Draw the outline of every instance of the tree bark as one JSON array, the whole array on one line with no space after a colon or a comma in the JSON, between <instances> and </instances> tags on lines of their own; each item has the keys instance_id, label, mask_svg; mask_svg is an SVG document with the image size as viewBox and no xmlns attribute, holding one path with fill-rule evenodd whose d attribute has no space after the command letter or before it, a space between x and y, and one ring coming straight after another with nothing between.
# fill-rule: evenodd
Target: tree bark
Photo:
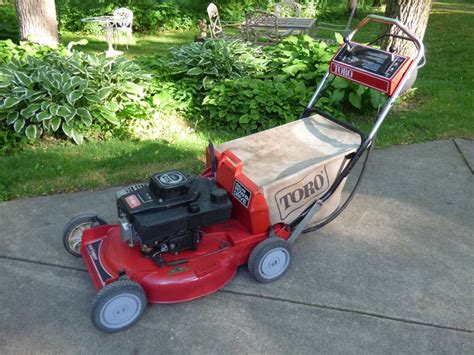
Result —
<instances>
[{"instance_id":1,"label":"tree bark","mask_svg":"<svg viewBox=\"0 0 474 355\"><path fill-rule=\"evenodd\" d=\"M59 43L58 30L58 25L56 15L55 0L17 0L16 3L17 14L19 25L21 40L29 40L36 43L42 44L55 45Z\"/></svg>"},{"instance_id":2,"label":"tree bark","mask_svg":"<svg viewBox=\"0 0 474 355\"><path fill-rule=\"evenodd\" d=\"M353 10L356 11L357 11L358 1L359 0L348 0L347 3L347 9L346 11L349 16L351 14ZM356 12L355 11L354 16L355 16Z\"/></svg>"},{"instance_id":3,"label":"tree bark","mask_svg":"<svg viewBox=\"0 0 474 355\"><path fill-rule=\"evenodd\" d=\"M398 19L406 26L421 40L423 39L428 22L429 15L431 10L432 0L387 0L385 16ZM415 52L415 46L408 41L391 37L386 37L382 42L382 48L387 50L393 48L398 53L410 56ZM388 33L400 35L404 33L394 26L384 26L381 33Z\"/></svg>"}]
</instances>

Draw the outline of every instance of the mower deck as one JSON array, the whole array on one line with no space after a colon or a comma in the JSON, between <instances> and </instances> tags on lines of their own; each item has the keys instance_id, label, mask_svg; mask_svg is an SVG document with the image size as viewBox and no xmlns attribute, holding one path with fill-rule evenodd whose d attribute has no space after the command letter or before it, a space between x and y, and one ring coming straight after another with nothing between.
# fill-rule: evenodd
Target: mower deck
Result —
<instances>
[{"instance_id":1,"label":"mower deck","mask_svg":"<svg viewBox=\"0 0 474 355\"><path fill-rule=\"evenodd\" d=\"M148 302L155 303L173 303L187 301L210 294L225 286L235 275L237 267L246 263L250 253L257 244L267 238L267 233L252 236L237 220L231 219L226 223L215 225L204 230L197 250L185 250L176 255L170 254L163 255L166 264L159 266L151 256L145 256L140 250L139 245L131 248L121 238L119 225L103 225L84 231L81 251L84 261L97 291L105 285L112 283L125 274L132 280L140 284L146 292ZM278 232L284 237L289 237L283 229Z\"/></svg>"}]
</instances>

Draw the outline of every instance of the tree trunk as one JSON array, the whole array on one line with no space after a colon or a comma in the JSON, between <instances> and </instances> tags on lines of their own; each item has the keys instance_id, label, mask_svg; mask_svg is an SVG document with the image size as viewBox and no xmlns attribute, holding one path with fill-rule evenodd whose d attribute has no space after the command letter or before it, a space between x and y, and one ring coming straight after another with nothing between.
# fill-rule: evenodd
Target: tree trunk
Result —
<instances>
[{"instance_id":1,"label":"tree trunk","mask_svg":"<svg viewBox=\"0 0 474 355\"><path fill-rule=\"evenodd\" d=\"M421 40L423 39L428 22L429 15L432 4L432 0L387 0L385 16L398 19L407 27ZM387 49L393 48L398 53L411 56L415 51L415 46L408 41L391 37L386 37L382 42L382 48ZM404 34L394 26L385 26L382 30L383 33L389 33L400 35Z\"/></svg>"},{"instance_id":2,"label":"tree trunk","mask_svg":"<svg viewBox=\"0 0 474 355\"><path fill-rule=\"evenodd\" d=\"M358 0L348 0L347 3L347 11L346 9L347 15L349 15L353 12L351 11L356 11L357 9L358 4ZM354 17L356 13L357 12L354 12Z\"/></svg>"},{"instance_id":3,"label":"tree trunk","mask_svg":"<svg viewBox=\"0 0 474 355\"><path fill-rule=\"evenodd\" d=\"M58 26L56 17L55 0L17 0L16 3L17 14L19 25L21 40L29 40L36 43L42 44L55 45L59 43L58 30Z\"/></svg>"}]
</instances>

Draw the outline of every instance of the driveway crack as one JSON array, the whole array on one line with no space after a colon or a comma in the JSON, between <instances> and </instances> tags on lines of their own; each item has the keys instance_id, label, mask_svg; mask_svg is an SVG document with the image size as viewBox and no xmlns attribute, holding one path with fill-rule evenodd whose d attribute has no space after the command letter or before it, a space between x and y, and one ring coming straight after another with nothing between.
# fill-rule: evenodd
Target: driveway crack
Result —
<instances>
[{"instance_id":1,"label":"driveway crack","mask_svg":"<svg viewBox=\"0 0 474 355\"><path fill-rule=\"evenodd\" d=\"M468 168L471 172L473 175L474 173L474 167L471 167L469 162L467 158L463 152L459 145L456 141L457 140L452 140L456 148L461 156L462 159Z\"/></svg>"},{"instance_id":2,"label":"driveway crack","mask_svg":"<svg viewBox=\"0 0 474 355\"><path fill-rule=\"evenodd\" d=\"M232 294L240 296L257 298L267 300L293 304L298 305L321 309L354 314L375 318L399 322L409 324L429 327L466 333L474 333L474 330L464 328L441 325L433 323L420 321L401 317L398 317L372 312L354 309L339 307L322 304L312 303L295 300L279 297L249 293L245 292L222 289L218 292ZM86 272L88 271L84 268L74 267L63 265L50 263L5 255L0 255L0 259L22 262L39 265L75 271Z\"/></svg>"}]
</instances>

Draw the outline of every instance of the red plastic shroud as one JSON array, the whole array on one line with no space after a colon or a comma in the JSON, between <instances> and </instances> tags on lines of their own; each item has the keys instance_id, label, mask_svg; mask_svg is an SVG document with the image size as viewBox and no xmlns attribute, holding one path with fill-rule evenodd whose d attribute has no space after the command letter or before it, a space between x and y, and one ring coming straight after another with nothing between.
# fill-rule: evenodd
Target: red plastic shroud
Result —
<instances>
[{"instance_id":1,"label":"red plastic shroud","mask_svg":"<svg viewBox=\"0 0 474 355\"><path fill-rule=\"evenodd\" d=\"M403 62L400 66L393 74L390 78L385 77L345 63L336 60L339 53L346 50L347 44L344 44L338 51L331 60L329 70L331 74L342 77L349 80L366 86L382 92L390 96L393 94L412 62L411 58L397 55L405 60ZM352 42L354 44L364 47L369 47L358 43Z\"/></svg>"},{"instance_id":2,"label":"red plastic shroud","mask_svg":"<svg viewBox=\"0 0 474 355\"><path fill-rule=\"evenodd\" d=\"M81 253L94 285L97 290L125 275L142 286L150 303L172 303L188 301L217 291L233 278L239 266L247 263L250 253L256 245L267 237L270 226L268 208L263 195L259 188L242 173L242 162L229 151L215 152L218 161L217 184L227 190L233 204L232 217L226 222L201 229L202 237L197 249L182 251L175 255L167 253L162 255L167 265L160 267L149 257L142 255L139 246L129 247L121 238L119 225L108 225L100 226L84 231L81 247ZM247 208L231 194L235 179L252 194ZM282 224L274 227L275 233L284 239L289 238L289 233ZM210 177L211 173L209 166L202 175Z\"/></svg>"}]
</instances>

